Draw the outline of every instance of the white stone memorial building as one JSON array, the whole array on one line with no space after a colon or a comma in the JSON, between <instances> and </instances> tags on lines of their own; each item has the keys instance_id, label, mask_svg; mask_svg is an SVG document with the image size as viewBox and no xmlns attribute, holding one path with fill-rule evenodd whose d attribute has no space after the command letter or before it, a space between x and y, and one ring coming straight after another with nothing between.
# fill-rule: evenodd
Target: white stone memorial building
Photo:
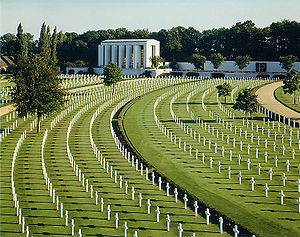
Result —
<instances>
[{"instance_id":1,"label":"white stone memorial building","mask_svg":"<svg viewBox=\"0 0 300 237\"><path fill-rule=\"evenodd\" d=\"M160 56L160 42L154 39L115 39L113 40L105 40L100 43L102 44L98 46L98 67L103 68L107 64L114 63L122 68L123 74L138 75L144 72L148 67L148 69L153 67L151 58L155 56Z\"/></svg>"}]
</instances>

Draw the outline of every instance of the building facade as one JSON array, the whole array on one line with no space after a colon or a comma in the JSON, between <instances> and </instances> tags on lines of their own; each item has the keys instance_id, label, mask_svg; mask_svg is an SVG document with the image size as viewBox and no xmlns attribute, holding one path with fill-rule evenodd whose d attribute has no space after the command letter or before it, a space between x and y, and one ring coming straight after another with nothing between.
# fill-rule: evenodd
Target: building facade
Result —
<instances>
[{"instance_id":1,"label":"building facade","mask_svg":"<svg viewBox=\"0 0 300 237\"><path fill-rule=\"evenodd\" d=\"M136 70L137 71L142 71L148 68L152 68L152 62L151 58L155 56L160 56L160 42L156 40L152 39L121 39L117 40L104 40L98 47L98 67L103 68L107 64L114 63L121 68L122 68L123 72Z\"/></svg>"}]
</instances>

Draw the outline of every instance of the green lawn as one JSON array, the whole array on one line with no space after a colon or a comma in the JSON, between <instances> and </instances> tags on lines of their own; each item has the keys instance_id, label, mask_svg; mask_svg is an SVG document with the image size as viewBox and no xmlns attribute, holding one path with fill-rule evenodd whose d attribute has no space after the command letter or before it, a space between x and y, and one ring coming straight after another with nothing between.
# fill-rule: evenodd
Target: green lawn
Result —
<instances>
[{"instance_id":1,"label":"green lawn","mask_svg":"<svg viewBox=\"0 0 300 237\"><path fill-rule=\"evenodd\" d=\"M286 157L280 156L281 146L277 146L275 152L270 148L265 149L263 141L259 146L261 155L256 159L253 150L248 156L245 149L241 152L235 147L216 137L197 124L192 122L190 115L186 110L186 103L187 95L196 89L192 86L183 95L179 97L173 105L173 110L182 120L187 125L195 131L213 142L217 142L219 147L223 145L226 151L226 158L220 157L220 151L216 154L205 146L185 133L172 119L169 108L171 99L176 93L172 93L160 102L157 108L157 114L162 124L188 144L206 154L206 160L205 164L191 156L165 137L157 127L153 118L153 107L156 100L160 95L171 90L167 89L149 94L134 103L127 112L124 119L124 127L131 142L141 155L162 174L191 194L234 220L239 224L260 236L300 236L300 222L296 204L298 195L296 191L297 167L299 163L299 154L296 149L296 160L291 162L294 167L288 177L287 187L281 187L281 175L285 169L285 161L290 156L292 148L297 149L296 142L287 149ZM190 109L196 117L200 117L212 126L218 129L231 137L236 137L237 141L249 142L249 137L245 139L224 128L221 124L217 123L209 117L209 110L215 112L222 118L236 126L245 130L250 134L252 128L245 128L242 124L241 118L235 120L228 118L226 114L220 110L216 102L215 91L204 98L207 111L203 111L200 103L204 89L190 99L189 105ZM280 189L284 189L286 193L285 205L280 205L279 194ZM267 181L270 187L270 197L265 199L263 186ZM267 171L271 166L274 170L275 176L272 181L268 181ZM242 169L244 182L241 186L237 182L237 172ZM251 192L249 180L253 176L256 180L256 190ZM276 152L280 160L278 168L274 168L273 159ZM247 157L251 158L253 168L248 172L246 163ZM262 165L262 175L258 176L256 167L259 161ZM209 168L208 157L214 157L214 169ZM229 180L226 170L230 164L232 171L232 179ZM269 161L265 164L263 155L266 150L269 154ZM238 165L236 160L239 153L243 156L242 164ZM217 161L222 161L222 172L218 174ZM233 162L227 159L230 148L233 152ZM263 121L254 121L255 125L263 126ZM268 136L260 134L261 142ZM241 113L235 113L238 117L245 116ZM244 83L244 87L252 86L248 83ZM186 90L183 86L179 91ZM231 105L225 105L229 110ZM273 135L276 129L271 129ZM284 145L288 147L287 140ZM257 147L257 145L251 144L251 146ZM257 138L258 133L254 132Z\"/></svg>"},{"instance_id":2,"label":"green lawn","mask_svg":"<svg viewBox=\"0 0 300 237\"><path fill-rule=\"evenodd\" d=\"M298 90L296 93L296 104L294 104L294 100L293 96L289 94L285 94L283 91L282 87L280 87L276 89L274 95L275 93L275 98L283 104L292 109L300 113L300 100L299 102L300 93Z\"/></svg>"},{"instance_id":3,"label":"green lawn","mask_svg":"<svg viewBox=\"0 0 300 237\"><path fill-rule=\"evenodd\" d=\"M49 133L45 147L44 157L47 171L57 195L64 204L65 209L69 211L69 226L65 227L64 218L60 219L60 212L53 203L43 177L41 158L41 146L44 130L50 127L50 123L57 114L53 114L42 122L42 133L28 132L30 122L35 118L24 121L20 118L19 127L3 139L1 146L0 175L1 183L0 191L1 199L0 226L0 236L23 236L11 197L11 187L10 178L12 155L16 143L22 131L26 129L28 134L22 145L16 161L15 178L16 191L31 235L36 236L71 236L70 218L75 218L76 232L81 228L85 236L124 236L123 222L128 221L129 231L129 236L133 236L133 231L138 230L139 236L145 237L162 236L178 236L177 226L179 222L183 223L184 235L191 236L194 232L199 236L220 236L218 226L213 224L207 225L204 218L200 216L196 217L191 209L184 209L183 202L176 203L172 196L167 197L165 192L160 190L136 170L122 155L118 150L111 135L110 124L110 116L116 104L123 99L128 97L127 91L122 86L118 86L115 92L121 96L113 101L103 98L103 94L110 94L110 88L106 88L100 92L95 87L86 97L86 101L63 117ZM102 166L95 156L90 144L90 130L89 125L93 114L100 106L104 106L102 111L97 117L91 132L98 148L114 170L118 172L129 185L129 192L125 195L125 189L118 186ZM66 149L67 130L71 123L72 127L70 135L70 149L78 167L93 186L99 193L99 198L103 196L105 204L104 212L100 212L100 205L95 205L95 197L91 198L89 193L78 179L70 163ZM126 88L132 91L140 90L144 87L144 83L137 83L128 81ZM171 231L166 231L165 218L168 212L171 216ZM120 217L120 228L116 229L114 225L114 216L117 211ZM107 204L112 205L112 220L107 220ZM152 203L151 214L147 214L146 202L149 197ZM155 210L158 205L161 211L160 222L156 222ZM142 193L143 198L142 207L138 207L138 193ZM136 192L135 201L131 200L131 187L135 187ZM70 122L78 115L79 118L74 124ZM6 127L8 122L3 118L4 122L1 126ZM149 79L147 83L154 83ZM225 233L221 236L229 236Z\"/></svg>"}]
</instances>

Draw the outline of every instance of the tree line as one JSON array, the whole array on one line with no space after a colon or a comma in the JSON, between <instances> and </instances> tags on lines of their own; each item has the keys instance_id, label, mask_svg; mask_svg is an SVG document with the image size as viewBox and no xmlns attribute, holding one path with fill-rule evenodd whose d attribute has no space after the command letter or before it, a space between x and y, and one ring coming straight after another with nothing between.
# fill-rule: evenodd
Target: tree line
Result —
<instances>
[{"instance_id":1,"label":"tree line","mask_svg":"<svg viewBox=\"0 0 300 237\"><path fill-rule=\"evenodd\" d=\"M103 40L112 39L145 38L153 38L161 42L161 56L167 61L173 62L186 61L192 62L193 58L192 55L195 54L201 55L208 59L215 54L220 54L228 60L234 60L239 56L244 56L248 55L252 60L263 60L278 61L281 56L294 55L300 59L300 22L285 20L273 23L269 26L264 28L257 27L254 22L249 20L244 22L239 22L229 28L221 28L206 30L201 32L191 27L186 28L180 26L169 29L170 30L163 29L157 32L151 32L146 29L140 29L131 31L125 28L90 31L80 34L74 32L56 33L57 37L57 48L58 62L61 68L68 66L96 66L98 61L97 51L97 47ZM16 55L16 51L17 35L8 33L0 37L3 55ZM34 40L32 35L28 33L24 33L24 39L32 51L37 51L39 48L39 40Z\"/></svg>"}]
</instances>

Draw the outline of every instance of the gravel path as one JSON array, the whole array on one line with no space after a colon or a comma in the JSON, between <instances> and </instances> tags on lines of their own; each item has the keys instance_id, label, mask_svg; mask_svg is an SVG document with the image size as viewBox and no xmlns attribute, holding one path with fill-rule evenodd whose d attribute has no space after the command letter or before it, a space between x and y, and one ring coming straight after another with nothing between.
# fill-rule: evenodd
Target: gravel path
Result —
<instances>
[{"instance_id":1,"label":"gravel path","mask_svg":"<svg viewBox=\"0 0 300 237\"><path fill-rule=\"evenodd\" d=\"M259 103L263 105L266 108L271 111L284 116L288 118L292 118L298 120L300 120L300 113L297 112L287 107L281 103L275 98L274 93L275 90L283 85L283 82L275 82L270 84L269 84L262 87L256 91L257 96L258 94L258 99Z\"/></svg>"}]
</instances>

